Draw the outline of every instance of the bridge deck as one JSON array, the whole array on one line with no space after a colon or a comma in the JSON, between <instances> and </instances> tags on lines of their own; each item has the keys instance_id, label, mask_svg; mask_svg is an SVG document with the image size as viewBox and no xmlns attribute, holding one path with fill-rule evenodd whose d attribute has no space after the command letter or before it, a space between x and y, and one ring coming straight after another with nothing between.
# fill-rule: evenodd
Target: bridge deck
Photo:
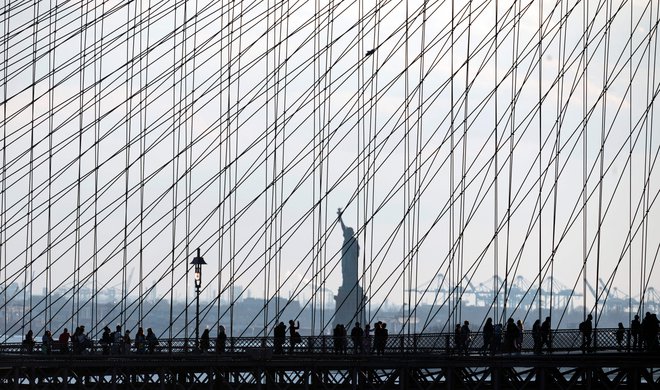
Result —
<instances>
[{"instance_id":1,"label":"bridge deck","mask_svg":"<svg viewBox=\"0 0 660 390\"><path fill-rule=\"evenodd\" d=\"M533 388L660 388L660 355L643 353L546 354L542 355L520 354L454 356L437 354L395 354L383 356L312 354L302 353L278 356L246 354L189 353L185 354L165 354L108 356L98 355L0 355L0 385L4 388L114 388L128 386L138 389L163 388L195 389L200 388L285 389L321 388L338 389L466 388Z\"/></svg>"}]
</instances>

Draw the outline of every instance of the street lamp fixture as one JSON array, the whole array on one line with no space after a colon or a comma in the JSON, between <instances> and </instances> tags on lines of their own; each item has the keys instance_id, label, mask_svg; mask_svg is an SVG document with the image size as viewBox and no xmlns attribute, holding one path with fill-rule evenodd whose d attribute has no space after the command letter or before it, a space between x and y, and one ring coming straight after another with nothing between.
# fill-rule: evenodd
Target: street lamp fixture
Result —
<instances>
[{"instance_id":1,"label":"street lamp fixture","mask_svg":"<svg viewBox=\"0 0 660 390\"><path fill-rule=\"evenodd\" d=\"M195 335L195 339L197 347L199 347L199 298L201 289L202 273L202 266L207 264L202 257L200 252L200 248L197 248L197 256L193 258L190 264L194 266L194 281L196 296L196 318Z\"/></svg>"}]
</instances>

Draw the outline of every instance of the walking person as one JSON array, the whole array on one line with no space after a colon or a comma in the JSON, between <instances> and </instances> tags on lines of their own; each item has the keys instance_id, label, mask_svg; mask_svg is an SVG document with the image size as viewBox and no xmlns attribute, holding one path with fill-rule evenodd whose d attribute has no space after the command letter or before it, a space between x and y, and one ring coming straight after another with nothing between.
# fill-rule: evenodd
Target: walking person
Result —
<instances>
[{"instance_id":1,"label":"walking person","mask_svg":"<svg viewBox=\"0 0 660 390\"><path fill-rule=\"evenodd\" d=\"M550 354L552 351L552 346L551 323L551 317L548 316L541 325L541 351L543 346L547 346L547 350Z\"/></svg>"},{"instance_id":2,"label":"walking person","mask_svg":"<svg viewBox=\"0 0 660 390\"><path fill-rule=\"evenodd\" d=\"M641 322L640 323L639 315L635 315L633 320L631 321L630 328L630 335L632 339L631 345L633 350L639 350L640 346Z\"/></svg>"},{"instance_id":3,"label":"walking person","mask_svg":"<svg viewBox=\"0 0 660 390\"><path fill-rule=\"evenodd\" d=\"M494 328L491 317L489 317L484 325L482 332L483 332L483 354L486 355L491 352L492 348L492 341L494 332Z\"/></svg>"},{"instance_id":4,"label":"walking person","mask_svg":"<svg viewBox=\"0 0 660 390\"><path fill-rule=\"evenodd\" d=\"M579 330L582 335L582 340L581 349L583 353L591 352L592 334L593 330L592 319L593 318L591 314L589 314L586 319L586 320L579 324Z\"/></svg>"},{"instance_id":5,"label":"walking person","mask_svg":"<svg viewBox=\"0 0 660 390\"><path fill-rule=\"evenodd\" d=\"M459 355L462 349L461 340L461 327L460 322L458 325L457 323L454 329L454 350L453 352Z\"/></svg>"},{"instance_id":6,"label":"walking person","mask_svg":"<svg viewBox=\"0 0 660 390\"><path fill-rule=\"evenodd\" d=\"M622 346L625 333L625 329L621 321L620 323L619 321L618 326L616 333L617 348L618 352L622 350Z\"/></svg>"},{"instance_id":7,"label":"walking person","mask_svg":"<svg viewBox=\"0 0 660 390\"><path fill-rule=\"evenodd\" d=\"M469 347L471 340L471 331L469 327L469 321L465 320L463 324L463 326L461 326L461 341L460 339L461 350L460 352L465 354L466 355L470 354L469 353Z\"/></svg>"},{"instance_id":8,"label":"walking person","mask_svg":"<svg viewBox=\"0 0 660 390\"><path fill-rule=\"evenodd\" d=\"M516 324L518 329L517 337L516 338L516 349L519 354L522 350L523 344L524 330L524 326L521 320L519 319Z\"/></svg>"},{"instance_id":9,"label":"walking person","mask_svg":"<svg viewBox=\"0 0 660 390\"><path fill-rule=\"evenodd\" d=\"M542 338L541 323L540 319L537 319L534 323L532 327L533 347L533 353L536 354L541 354L542 352Z\"/></svg>"}]
</instances>

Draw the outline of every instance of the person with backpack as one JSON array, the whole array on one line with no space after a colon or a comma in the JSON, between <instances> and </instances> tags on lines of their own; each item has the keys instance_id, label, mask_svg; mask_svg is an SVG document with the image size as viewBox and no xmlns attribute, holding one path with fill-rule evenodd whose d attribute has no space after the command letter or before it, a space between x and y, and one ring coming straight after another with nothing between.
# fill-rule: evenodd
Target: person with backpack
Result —
<instances>
[{"instance_id":1,"label":"person with backpack","mask_svg":"<svg viewBox=\"0 0 660 390\"><path fill-rule=\"evenodd\" d=\"M551 323L551 317L547 316L541 325L541 351L543 347L546 344L548 352L552 353L552 346Z\"/></svg>"},{"instance_id":2,"label":"person with backpack","mask_svg":"<svg viewBox=\"0 0 660 390\"><path fill-rule=\"evenodd\" d=\"M586 319L586 320L579 324L579 330L582 335L582 343L580 348L584 354L591 351L592 335L593 330L592 319L593 318L591 314L589 314Z\"/></svg>"}]
</instances>

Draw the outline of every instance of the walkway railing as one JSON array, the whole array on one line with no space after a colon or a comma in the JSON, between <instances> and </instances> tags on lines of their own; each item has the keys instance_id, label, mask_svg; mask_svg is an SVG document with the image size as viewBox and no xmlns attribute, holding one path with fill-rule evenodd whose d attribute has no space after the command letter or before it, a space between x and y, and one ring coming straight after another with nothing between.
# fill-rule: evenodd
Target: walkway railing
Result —
<instances>
[{"instance_id":1,"label":"walkway railing","mask_svg":"<svg viewBox=\"0 0 660 390\"><path fill-rule=\"evenodd\" d=\"M384 354L472 354L503 353L510 352L506 349L503 335L499 337L495 336L491 342L491 347L485 348L483 333L473 332L466 346L458 345L453 333L431 333L404 335L390 335L387 339L384 348ZM301 342L292 347L288 336L282 346L282 353L332 354L338 352L355 353L356 349L351 337L339 338L323 335L321 336L303 336ZM255 357L267 357L273 354L276 349L274 337L228 337L223 351L219 351L215 340L211 339L207 352L215 353L246 354ZM75 346L70 342L65 350L56 340L49 350L41 342L36 342L31 346L20 343L10 343L0 344L0 353L11 354L39 353L44 354L78 353L103 355L104 349L97 339L84 346ZM594 331L589 351L630 351L633 346L628 330L620 346L616 337L617 328L602 328ZM581 352L582 336L578 330L567 329L553 331L549 343L543 346L543 352ZM158 344L153 347L153 353L168 354L199 353L195 339L159 339ZM520 352L532 353L535 345L531 331L524 331ZM374 341L372 336L370 342L365 340L357 348L358 353L374 352ZM133 341L130 352L122 353L149 353L148 346L138 349ZM115 352L118 347L105 347Z\"/></svg>"}]
</instances>

